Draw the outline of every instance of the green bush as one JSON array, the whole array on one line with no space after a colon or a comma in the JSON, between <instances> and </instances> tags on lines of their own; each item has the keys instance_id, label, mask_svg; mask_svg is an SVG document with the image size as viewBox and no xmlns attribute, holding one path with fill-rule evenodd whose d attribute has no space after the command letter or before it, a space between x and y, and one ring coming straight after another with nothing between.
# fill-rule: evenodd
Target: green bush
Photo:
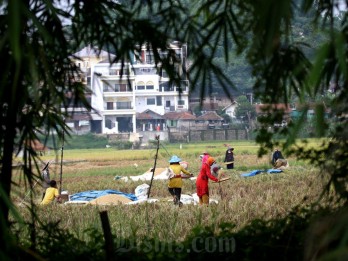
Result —
<instances>
[{"instance_id":1,"label":"green bush","mask_svg":"<svg viewBox=\"0 0 348 261\"><path fill-rule=\"evenodd\" d=\"M118 149L121 150L131 149L133 147L133 143L129 141L125 141L113 140L114 141L110 141L109 144L110 146Z\"/></svg>"},{"instance_id":2,"label":"green bush","mask_svg":"<svg viewBox=\"0 0 348 261\"><path fill-rule=\"evenodd\" d=\"M65 135L64 146L65 149L84 149L101 148L105 148L109 141L108 140L106 136L91 134L93 133L88 133L90 134L80 135L70 135L72 136ZM58 140L56 136L50 136L47 141L46 145L47 147L59 149L63 146L63 144L58 142ZM45 143L45 138L39 138L42 143Z\"/></svg>"}]
</instances>

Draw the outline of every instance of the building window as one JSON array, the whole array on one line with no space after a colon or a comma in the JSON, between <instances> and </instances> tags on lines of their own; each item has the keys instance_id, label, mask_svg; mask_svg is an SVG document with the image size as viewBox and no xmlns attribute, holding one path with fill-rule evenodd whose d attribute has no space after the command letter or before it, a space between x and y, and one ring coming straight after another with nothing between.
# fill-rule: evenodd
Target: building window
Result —
<instances>
[{"instance_id":1,"label":"building window","mask_svg":"<svg viewBox=\"0 0 348 261\"><path fill-rule=\"evenodd\" d=\"M147 82L146 85L146 90L153 90L154 88L154 84L151 82Z\"/></svg>"},{"instance_id":2,"label":"building window","mask_svg":"<svg viewBox=\"0 0 348 261\"><path fill-rule=\"evenodd\" d=\"M171 106L171 102L170 101L166 101L166 103L165 107L170 107Z\"/></svg>"},{"instance_id":3,"label":"building window","mask_svg":"<svg viewBox=\"0 0 348 261\"><path fill-rule=\"evenodd\" d=\"M159 86L160 90L161 91L165 92L169 91L173 91L175 89L169 85L169 82L161 82Z\"/></svg>"},{"instance_id":4,"label":"building window","mask_svg":"<svg viewBox=\"0 0 348 261\"><path fill-rule=\"evenodd\" d=\"M156 103L156 99L154 98L147 98L147 105L155 105Z\"/></svg>"},{"instance_id":5,"label":"building window","mask_svg":"<svg viewBox=\"0 0 348 261\"><path fill-rule=\"evenodd\" d=\"M113 106L114 108L113 103L113 102L107 102L107 110L113 110Z\"/></svg>"},{"instance_id":6,"label":"building window","mask_svg":"<svg viewBox=\"0 0 348 261\"><path fill-rule=\"evenodd\" d=\"M143 82L138 82L137 85L137 90L145 90L145 83Z\"/></svg>"},{"instance_id":7,"label":"building window","mask_svg":"<svg viewBox=\"0 0 348 261\"><path fill-rule=\"evenodd\" d=\"M115 92L126 92L130 90L130 87L129 89L128 84L115 84Z\"/></svg>"},{"instance_id":8,"label":"building window","mask_svg":"<svg viewBox=\"0 0 348 261\"><path fill-rule=\"evenodd\" d=\"M117 102L116 104L116 108L119 109L131 109L131 102L127 101L128 102Z\"/></svg>"},{"instance_id":9,"label":"building window","mask_svg":"<svg viewBox=\"0 0 348 261\"><path fill-rule=\"evenodd\" d=\"M146 63L149 64L153 64L154 62L154 57L151 51L146 51Z\"/></svg>"},{"instance_id":10,"label":"building window","mask_svg":"<svg viewBox=\"0 0 348 261\"><path fill-rule=\"evenodd\" d=\"M103 85L103 91L106 92L114 92L114 91L113 87L109 84L104 82Z\"/></svg>"},{"instance_id":11,"label":"building window","mask_svg":"<svg viewBox=\"0 0 348 261\"><path fill-rule=\"evenodd\" d=\"M172 120L168 121L169 125L167 126L172 127L176 127L177 125L177 121L175 120Z\"/></svg>"},{"instance_id":12,"label":"building window","mask_svg":"<svg viewBox=\"0 0 348 261\"><path fill-rule=\"evenodd\" d=\"M185 105L185 100L178 100L178 105Z\"/></svg>"},{"instance_id":13,"label":"building window","mask_svg":"<svg viewBox=\"0 0 348 261\"><path fill-rule=\"evenodd\" d=\"M162 106L162 96L156 96L156 100L157 106Z\"/></svg>"}]
</instances>

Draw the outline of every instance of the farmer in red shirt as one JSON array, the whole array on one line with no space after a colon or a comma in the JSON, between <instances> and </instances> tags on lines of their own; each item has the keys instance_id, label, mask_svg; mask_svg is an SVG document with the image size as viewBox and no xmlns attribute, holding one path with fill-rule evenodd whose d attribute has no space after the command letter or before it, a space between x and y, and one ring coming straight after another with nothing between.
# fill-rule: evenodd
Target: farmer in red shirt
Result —
<instances>
[{"instance_id":1,"label":"farmer in red shirt","mask_svg":"<svg viewBox=\"0 0 348 261\"><path fill-rule=\"evenodd\" d=\"M211 166L215 161L214 157L209 157L206 162L203 163L199 174L196 181L196 187L197 195L199 198L199 203L200 205L205 204L209 205L209 195L208 180L210 179L216 182L220 181L216 177L211 174Z\"/></svg>"}]
</instances>

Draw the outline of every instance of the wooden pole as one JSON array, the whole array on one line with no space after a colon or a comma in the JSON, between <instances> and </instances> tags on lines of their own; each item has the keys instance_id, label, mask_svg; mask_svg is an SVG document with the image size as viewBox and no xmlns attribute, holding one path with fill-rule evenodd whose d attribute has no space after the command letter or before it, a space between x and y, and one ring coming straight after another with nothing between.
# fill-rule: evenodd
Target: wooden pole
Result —
<instances>
[{"instance_id":1,"label":"wooden pole","mask_svg":"<svg viewBox=\"0 0 348 261\"><path fill-rule=\"evenodd\" d=\"M219 191L221 199L222 201L223 197L223 193L220 180L222 175L222 173L221 168L218 173L219 187Z\"/></svg>"},{"instance_id":2,"label":"wooden pole","mask_svg":"<svg viewBox=\"0 0 348 261\"><path fill-rule=\"evenodd\" d=\"M160 136L158 135L156 136L157 144L157 148L155 158L154 167L152 169L152 175L149 188L147 198L151 197L150 196L151 189L153 180L156 167L157 159L158 155L159 145Z\"/></svg>"},{"instance_id":3,"label":"wooden pole","mask_svg":"<svg viewBox=\"0 0 348 261\"><path fill-rule=\"evenodd\" d=\"M64 136L65 132L63 128L62 140L61 155L61 159L60 174L60 178L59 182L60 182L59 190L59 194L61 194L62 190L62 182L63 166L63 158L64 144L65 134Z\"/></svg>"},{"instance_id":4,"label":"wooden pole","mask_svg":"<svg viewBox=\"0 0 348 261\"><path fill-rule=\"evenodd\" d=\"M115 259L113 256L114 251L113 250L113 242L110 224L108 217L107 211L102 211L101 213L100 211L100 216L102 224L103 233L105 242L105 246L106 260L110 261Z\"/></svg>"}]
</instances>

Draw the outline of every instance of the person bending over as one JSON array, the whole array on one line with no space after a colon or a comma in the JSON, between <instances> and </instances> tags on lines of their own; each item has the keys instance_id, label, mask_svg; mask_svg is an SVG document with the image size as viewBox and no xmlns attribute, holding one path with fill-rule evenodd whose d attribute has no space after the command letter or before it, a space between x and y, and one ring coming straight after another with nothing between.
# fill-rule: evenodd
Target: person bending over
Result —
<instances>
[{"instance_id":1,"label":"person bending over","mask_svg":"<svg viewBox=\"0 0 348 261\"><path fill-rule=\"evenodd\" d=\"M61 200L58 189L57 188L57 184L55 180L51 180L50 183L50 187L46 189L46 192L44 197L41 203L40 204L42 205L46 205L50 204L55 201L60 203L61 201Z\"/></svg>"},{"instance_id":2,"label":"person bending over","mask_svg":"<svg viewBox=\"0 0 348 261\"><path fill-rule=\"evenodd\" d=\"M205 163L203 163L199 174L196 181L196 189L197 195L199 198L199 203L200 205L204 204L208 205L209 203L209 190L208 183L209 179L213 180L213 181L217 182L220 180L211 174L211 166L214 164L215 160L213 157L209 157Z\"/></svg>"},{"instance_id":3,"label":"person bending over","mask_svg":"<svg viewBox=\"0 0 348 261\"><path fill-rule=\"evenodd\" d=\"M182 166L180 164L181 160L178 156L174 155L173 155L169 161L170 165L169 170L171 173L169 177L168 190L169 192L173 197L174 204L177 205L182 206L182 202L180 202L181 195L183 182L182 179L184 178L191 177L194 175L189 172Z\"/></svg>"}]
</instances>

